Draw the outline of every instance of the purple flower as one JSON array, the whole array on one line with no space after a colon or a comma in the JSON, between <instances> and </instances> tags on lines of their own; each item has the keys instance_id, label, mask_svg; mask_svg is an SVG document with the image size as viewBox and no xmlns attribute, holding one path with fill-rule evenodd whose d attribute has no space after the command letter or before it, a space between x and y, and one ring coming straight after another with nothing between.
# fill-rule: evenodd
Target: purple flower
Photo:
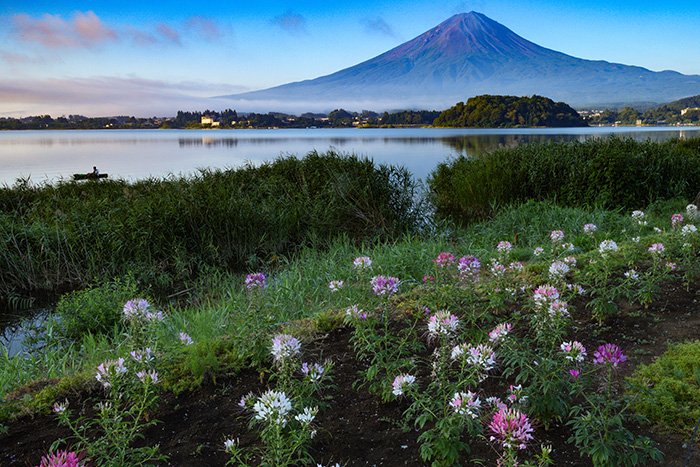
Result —
<instances>
[{"instance_id":1,"label":"purple flower","mask_svg":"<svg viewBox=\"0 0 700 467\"><path fill-rule=\"evenodd\" d=\"M616 344L608 343L598 347L594 354L594 364L608 364L616 367L620 364L625 362L627 358Z\"/></svg>"},{"instance_id":2,"label":"purple flower","mask_svg":"<svg viewBox=\"0 0 700 467\"><path fill-rule=\"evenodd\" d=\"M503 323L496 326L493 330L489 332L489 340L493 343L497 343L504 337L509 334L512 329L512 324L508 323Z\"/></svg>"},{"instance_id":3,"label":"purple flower","mask_svg":"<svg viewBox=\"0 0 700 467\"><path fill-rule=\"evenodd\" d=\"M390 277L379 275L371 278L371 283L374 294L380 296L390 296L398 292L399 279L395 277Z\"/></svg>"},{"instance_id":4,"label":"purple flower","mask_svg":"<svg viewBox=\"0 0 700 467\"><path fill-rule=\"evenodd\" d=\"M573 379L578 379L580 375L580 371L577 369L570 369L568 372Z\"/></svg>"},{"instance_id":5,"label":"purple flower","mask_svg":"<svg viewBox=\"0 0 700 467\"><path fill-rule=\"evenodd\" d=\"M598 230L596 229L598 229L596 225L592 223L588 223L583 226L583 229L584 233L588 234L592 234Z\"/></svg>"},{"instance_id":6,"label":"purple flower","mask_svg":"<svg viewBox=\"0 0 700 467\"><path fill-rule=\"evenodd\" d=\"M459 319L448 311L446 310L441 310L430 316L428 324L428 332L431 337L436 337L439 335L448 335L456 331L459 324Z\"/></svg>"},{"instance_id":7,"label":"purple flower","mask_svg":"<svg viewBox=\"0 0 700 467\"><path fill-rule=\"evenodd\" d=\"M97 367L96 380L102 384L105 389L111 388L114 379L126 373L127 369L124 365L124 358L119 358L115 360L109 360L102 363Z\"/></svg>"},{"instance_id":8,"label":"purple flower","mask_svg":"<svg viewBox=\"0 0 700 467\"><path fill-rule=\"evenodd\" d=\"M515 449L526 449L528 441L533 439L532 435L533 429L527 416L523 413L517 410L510 408L501 408L494 414L490 423L489 428L492 434L490 440L498 440L501 445L508 450Z\"/></svg>"},{"instance_id":9,"label":"purple flower","mask_svg":"<svg viewBox=\"0 0 700 467\"><path fill-rule=\"evenodd\" d=\"M506 241L500 241L497 245L496 249L499 253L504 254L509 254L512 249L512 245L510 242Z\"/></svg>"},{"instance_id":10,"label":"purple flower","mask_svg":"<svg viewBox=\"0 0 700 467\"><path fill-rule=\"evenodd\" d=\"M366 312L358 307L358 305L352 305L346 309L345 314L348 319L361 320L366 320L368 316Z\"/></svg>"},{"instance_id":11,"label":"purple flower","mask_svg":"<svg viewBox=\"0 0 700 467\"><path fill-rule=\"evenodd\" d=\"M296 356L300 353L301 345L300 341L296 338L287 334L279 334L273 337L271 351L273 359L277 362Z\"/></svg>"},{"instance_id":12,"label":"purple flower","mask_svg":"<svg viewBox=\"0 0 700 467\"><path fill-rule=\"evenodd\" d=\"M252 273L247 275L245 279L245 285L246 289L250 290L259 289L263 289L267 287L267 276L263 273L260 272L256 273Z\"/></svg>"},{"instance_id":13,"label":"purple flower","mask_svg":"<svg viewBox=\"0 0 700 467\"><path fill-rule=\"evenodd\" d=\"M188 346L193 344L193 340L188 334L184 332L180 332L179 335L179 339L181 343L187 346Z\"/></svg>"},{"instance_id":14,"label":"purple flower","mask_svg":"<svg viewBox=\"0 0 700 467\"><path fill-rule=\"evenodd\" d=\"M481 266L479 259L473 256L464 256L459 259L458 263L457 268L461 276L475 276L479 273Z\"/></svg>"}]
</instances>

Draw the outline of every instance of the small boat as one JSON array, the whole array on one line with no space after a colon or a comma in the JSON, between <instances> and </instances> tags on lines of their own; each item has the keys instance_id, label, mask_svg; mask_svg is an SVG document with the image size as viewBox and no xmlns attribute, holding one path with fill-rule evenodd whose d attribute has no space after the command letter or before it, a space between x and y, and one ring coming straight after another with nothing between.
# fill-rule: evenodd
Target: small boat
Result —
<instances>
[{"instance_id":1,"label":"small boat","mask_svg":"<svg viewBox=\"0 0 700 467\"><path fill-rule=\"evenodd\" d=\"M86 173L88 174L82 173L84 174L74 174L73 176L73 180L93 180L104 179L108 178L108 174L105 173L96 175L91 173Z\"/></svg>"}]
</instances>

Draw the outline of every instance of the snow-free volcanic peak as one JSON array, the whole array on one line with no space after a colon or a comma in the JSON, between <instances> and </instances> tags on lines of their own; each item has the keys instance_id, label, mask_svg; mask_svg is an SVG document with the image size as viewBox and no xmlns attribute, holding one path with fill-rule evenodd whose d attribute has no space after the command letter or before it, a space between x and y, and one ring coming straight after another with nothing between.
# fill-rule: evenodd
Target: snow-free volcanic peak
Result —
<instances>
[{"instance_id":1,"label":"snow-free volcanic peak","mask_svg":"<svg viewBox=\"0 0 700 467\"><path fill-rule=\"evenodd\" d=\"M608 105L665 102L700 93L700 75L684 75L671 71L654 72L641 67L581 59L540 46L518 35L503 25L476 11L455 15L415 38L367 61L322 77L228 97L236 99L260 110L269 109L327 110L342 107L354 110L367 109L380 110L402 108L440 109L479 94L542 95L577 106Z\"/></svg>"}]
</instances>

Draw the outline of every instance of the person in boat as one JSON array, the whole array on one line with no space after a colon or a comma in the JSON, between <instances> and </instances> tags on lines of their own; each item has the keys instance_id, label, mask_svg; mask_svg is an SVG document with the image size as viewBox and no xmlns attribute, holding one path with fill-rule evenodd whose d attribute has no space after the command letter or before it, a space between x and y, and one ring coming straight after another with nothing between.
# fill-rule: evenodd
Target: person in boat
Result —
<instances>
[{"instance_id":1,"label":"person in boat","mask_svg":"<svg viewBox=\"0 0 700 467\"><path fill-rule=\"evenodd\" d=\"M97 178L99 178L100 173L96 166L93 166L93 171L89 174L87 175Z\"/></svg>"}]
</instances>

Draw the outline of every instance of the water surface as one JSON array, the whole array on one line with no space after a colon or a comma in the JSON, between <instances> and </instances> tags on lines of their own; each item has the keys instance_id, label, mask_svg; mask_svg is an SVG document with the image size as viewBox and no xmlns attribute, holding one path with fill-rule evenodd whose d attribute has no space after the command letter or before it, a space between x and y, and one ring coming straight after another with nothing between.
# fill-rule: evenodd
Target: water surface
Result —
<instances>
[{"instance_id":1,"label":"water surface","mask_svg":"<svg viewBox=\"0 0 700 467\"><path fill-rule=\"evenodd\" d=\"M606 127L600 128L542 129L313 129L243 130L108 130L0 131L0 184L12 184L19 178L29 178L34 183L71 178L72 174L90 172L94 165L113 178L136 179L193 174L200 168L234 168L249 162L255 164L273 160L281 155L302 156L313 150L322 152L330 149L369 157L380 163L404 165L417 177L425 178L439 162L460 155L476 155L501 147L510 147L533 142L585 140L592 138L603 138L614 134L639 140L665 140L675 138L700 137L700 127Z\"/></svg>"}]
</instances>

